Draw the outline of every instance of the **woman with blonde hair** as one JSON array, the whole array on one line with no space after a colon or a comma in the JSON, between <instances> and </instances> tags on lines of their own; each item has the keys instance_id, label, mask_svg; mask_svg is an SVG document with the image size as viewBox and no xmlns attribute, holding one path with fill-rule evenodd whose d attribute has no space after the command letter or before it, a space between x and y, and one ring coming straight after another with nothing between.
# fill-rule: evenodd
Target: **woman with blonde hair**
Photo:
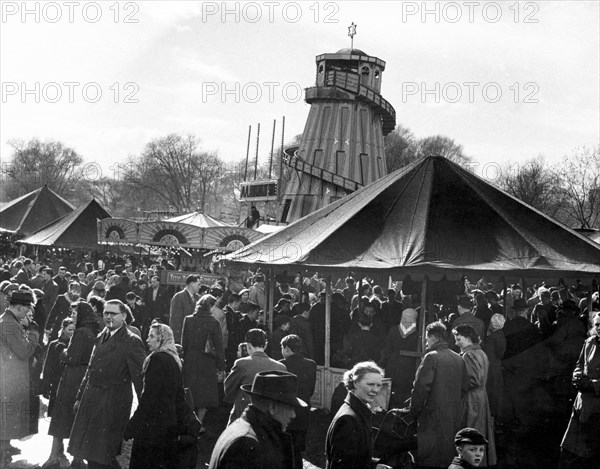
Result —
<instances>
[{"instance_id":1,"label":"woman with blonde hair","mask_svg":"<svg viewBox=\"0 0 600 469\"><path fill-rule=\"evenodd\" d=\"M382 387L384 372L375 362L369 361L358 363L344 374L343 382L348 390L347 397L331 423L327 433L326 444L327 469L364 469L372 467L373 463L372 429L371 418L373 404Z\"/></svg>"}]
</instances>

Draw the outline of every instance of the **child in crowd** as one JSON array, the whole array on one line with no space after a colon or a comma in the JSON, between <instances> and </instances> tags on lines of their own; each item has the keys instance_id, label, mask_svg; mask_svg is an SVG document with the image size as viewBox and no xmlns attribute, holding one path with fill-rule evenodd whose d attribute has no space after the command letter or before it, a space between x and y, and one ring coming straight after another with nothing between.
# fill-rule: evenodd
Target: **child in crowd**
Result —
<instances>
[{"instance_id":1,"label":"child in crowd","mask_svg":"<svg viewBox=\"0 0 600 469\"><path fill-rule=\"evenodd\" d=\"M458 455L458 456L454 458L448 469L470 469L479 466L483 460L485 452L485 447L488 442L482 434L477 430L473 428L464 428L457 433L455 437L455 443Z\"/></svg>"}]
</instances>

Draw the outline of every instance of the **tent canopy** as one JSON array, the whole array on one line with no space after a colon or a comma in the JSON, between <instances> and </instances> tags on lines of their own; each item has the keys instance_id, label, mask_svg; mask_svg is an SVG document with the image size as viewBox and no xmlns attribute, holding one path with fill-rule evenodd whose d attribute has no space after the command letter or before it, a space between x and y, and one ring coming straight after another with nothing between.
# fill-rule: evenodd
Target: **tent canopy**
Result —
<instances>
[{"instance_id":1,"label":"tent canopy","mask_svg":"<svg viewBox=\"0 0 600 469\"><path fill-rule=\"evenodd\" d=\"M27 194L2 205L0 209L0 227L26 236L36 231L57 219L75 210L75 207L63 198L44 185L44 186Z\"/></svg>"},{"instance_id":2,"label":"tent canopy","mask_svg":"<svg viewBox=\"0 0 600 469\"><path fill-rule=\"evenodd\" d=\"M200 212L194 212L182 215L166 219L164 221L183 223L191 225L202 228L219 227L225 227L229 225L221 221Z\"/></svg>"},{"instance_id":3,"label":"tent canopy","mask_svg":"<svg viewBox=\"0 0 600 469\"><path fill-rule=\"evenodd\" d=\"M485 181L443 157L429 156L386 176L365 187L226 257L230 261L247 265L274 267L278 270L295 270L294 266L321 271L331 270L386 271L390 274L421 276L427 275L434 279L445 275L455 277L461 274L494 275L508 275L513 277L590 276L600 273L600 246Z\"/></svg>"},{"instance_id":4,"label":"tent canopy","mask_svg":"<svg viewBox=\"0 0 600 469\"><path fill-rule=\"evenodd\" d=\"M98 247L97 232L97 221L112 217L96 200L92 200L87 204L70 213L57 220L31 235L18 242L20 243L41 246L54 246L72 248L77 248L94 249Z\"/></svg>"}]
</instances>

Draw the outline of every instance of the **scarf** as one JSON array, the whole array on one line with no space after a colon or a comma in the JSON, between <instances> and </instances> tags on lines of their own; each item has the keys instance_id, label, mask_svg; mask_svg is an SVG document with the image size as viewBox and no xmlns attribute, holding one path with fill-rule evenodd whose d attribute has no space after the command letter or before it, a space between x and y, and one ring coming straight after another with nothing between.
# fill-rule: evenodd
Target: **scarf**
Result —
<instances>
[{"instance_id":1,"label":"scarf","mask_svg":"<svg viewBox=\"0 0 600 469\"><path fill-rule=\"evenodd\" d=\"M506 320L504 316L498 313L496 313L492 315L490 322L489 330L487 335L489 335L497 330L502 329L504 326Z\"/></svg>"},{"instance_id":2,"label":"scarf","mask_svg":"<svg viewBox=\"0 0 600 469\"><path fill-rule=\"evenodd\" d=\"M145 374L152 356L157 353L163 352L171 355L176 362L180 370L182 369L182 364L176 348L172 329L168 326L163 324L155 324L150 328L156 330L160 338L160 344L158 348L147 356L143 364L142 370Z\"/></svg>"},{"instance_id":3,"label":"scarf","mask_svg":"<svg viewBox=\"0 0 600 469\"><path fill-rule=\"evenodd\" d=\"M402 313L401 320L399 324L399 331L402 338L406 338L407 337L415 332L417 328L417 324L418 312L411 308L406 308Z\"/></svg>"}]
</instances>

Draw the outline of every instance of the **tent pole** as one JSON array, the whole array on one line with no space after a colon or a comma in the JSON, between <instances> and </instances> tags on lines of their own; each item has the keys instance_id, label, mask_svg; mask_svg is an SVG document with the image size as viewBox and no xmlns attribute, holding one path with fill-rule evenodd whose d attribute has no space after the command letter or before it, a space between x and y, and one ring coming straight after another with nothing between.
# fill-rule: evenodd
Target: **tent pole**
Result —
<instances>
[{"instance_id":1,"label":"tent pole","mask_svg":"<svg viewBox=\"0 0 600 469\"><path fill-rule=\"evenodd\" d=\"M503 275L502 279L503 285L503 307L505 319L507 316L507 306L506 302L507 298L507 285L505 277Z\"/></svg>"},{"instance_id":2,"label":"tent pole","mask_svg":"<svg viewBox=\"0 0 600 469\"><path fill-rule=\"evenodd\" d=\"M330 368L330 360L331 352L330 348L331 344L330 338L331 326L331 296L332 298L331 290L331 275L327 275L326 280L326 287L325 285L326 292L325 315L325 363L325 368Z\"/></svg>"},{"instance_id":3,"label":"tent pole","mask_svg":"<svg viewBox=\"0 0 600 469\"><path fill-rule=\"evenodd\" d=\"M426 314L426 298L429 276L425 275L422 281L421 300L421 324L420 333L421 337L420 346L419 352L424 353L426 349L426 327L427 323Z\"/></svg>"},{"instance_id":4,"label":"tent pole","mask_svg":"<svg viewBox=\"0 0 600 469\"><path fill-rule=\"evenodd\" d=\"M271 337L273 333L273 329L274 299L274 278L273 269L269 269L269 277L268 300L268 326L270 335ZM272 348L274 346L278 348L279 344L271 344Z\"/></svg>"}]
</instances>

